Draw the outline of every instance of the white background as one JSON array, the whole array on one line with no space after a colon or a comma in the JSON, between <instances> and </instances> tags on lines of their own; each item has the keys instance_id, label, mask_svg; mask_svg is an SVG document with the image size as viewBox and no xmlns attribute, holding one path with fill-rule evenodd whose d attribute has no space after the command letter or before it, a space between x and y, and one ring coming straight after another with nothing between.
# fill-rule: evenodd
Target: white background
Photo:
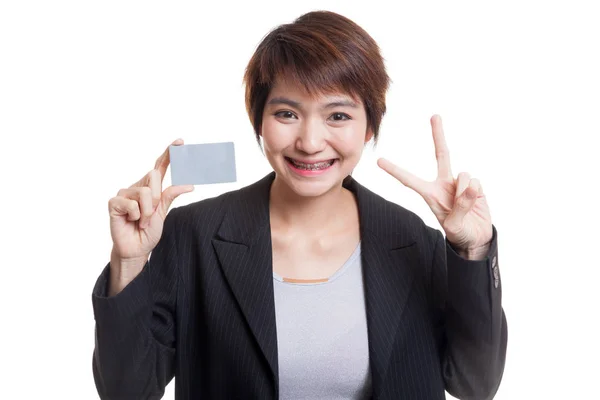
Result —
<instances>
[{"instance_id":1,"label":"white background","mask_svg":"<svg viewBox=\"0 0 600 400\"><path fill-rule=\"evenodd\" d=\"M91 293L94 282L108 260L111 247L107 209L108 200L150 170L168 143L181 136L188 143L235 141L238 183L199 187L175 201L176 207L250 184L271 170L258 148L244 108L242 80L243 71L256 46L269 30L315 8L341 12L366 29L380 45L393 81L378 148L368 147L355 173L356 179L376 192L418 213L431 226L441 228L423 199L375 166L377 157L384 156L426 179L435 179L436 165L428 117L438 112L443 119L454 175L464 170L481 180L498 233L505 308L509 329L507 364L497 399L600 399L597 388L600 353L598 319L599 252L598 148L600 97L600 23L592 2L505 1L501 2L385 2L284 1L224 2L88 1L12 1L0 4L0 115L2 190L0 304L0 399L96 399L91 365L94 342ZM173 399L173 383L164 397Z\"/></svg>"}]
</instances>

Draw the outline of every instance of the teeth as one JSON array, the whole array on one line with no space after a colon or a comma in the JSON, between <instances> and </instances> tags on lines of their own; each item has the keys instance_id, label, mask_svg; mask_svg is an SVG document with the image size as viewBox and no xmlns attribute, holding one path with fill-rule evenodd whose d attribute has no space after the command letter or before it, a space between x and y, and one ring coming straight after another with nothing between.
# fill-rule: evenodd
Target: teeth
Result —
<instances>
[{"instance_id":1,"label":"teeth","mask_svg":"<svg viewBox=\"0 0 600 400\"><path fill-rule=\"evenodd\" d=\"M290 159L292 161L293 165L301 169L310 170L317 170L326 168L332 165L334 160L331 160L323 162L311 164L306 164Z\"/></svg>"}]
</instances>

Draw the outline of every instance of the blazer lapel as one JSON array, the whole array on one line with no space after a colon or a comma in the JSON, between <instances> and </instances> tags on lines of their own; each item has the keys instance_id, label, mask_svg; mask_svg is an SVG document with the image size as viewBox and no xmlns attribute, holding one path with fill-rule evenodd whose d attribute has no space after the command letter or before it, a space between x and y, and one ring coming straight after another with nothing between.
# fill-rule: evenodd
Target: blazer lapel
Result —
<instances>
[{"instance_id":1,"label":"blazer lapel","mask_svg":"<svg viewBox=\"0 0 600 400\"><path fill-rule=\"evenodd\" d=\"M361 247L364 280L372 380L375 398L377 398L387 371L392 347L399 345L396 334L413 281L414 275L411 271L411 266L418 262L416 241L406 220L399 220L398 206L388 202L359 184L349 176L343 184L356 195L360 215Z\"/></svg>"},{"instance_id":2,"label":"blazer lapel","mask_svg":"<svg viewBox=\"0 0 600 400\"><path fill-rule=\"evenodd\" d=\"M386 373L392 348L402 338L395 338L398 327L412 284L413 275L409 270L418 260L414 237L406 220L400 220L397 205L392 204L370 191L348 176L342 185L356 195L359 212L362 257L372 379L374 393L376 398ZM272 249L269 210L270 188L276 174L272 172L259 181L231 195L224 219L212 243L225 276L251 330L268 364L276 389L279 385L277 342L272 266Z\"/></svg>"},{"instance_id":3,"label":"blazer lapel","mask_svg":"<svg viewBox=\"0 0 600 400\"><path fill-rule=\"evenodd\" d=\"M212 243L225 276L251 330L268 364L276 389L278 385L278 362L276 324L272 268L272 254L269 211L269 190L275 174L271 173L256 183L241 189L239 193L232 196L222 223Z\"/></svg>"}]
</instances>

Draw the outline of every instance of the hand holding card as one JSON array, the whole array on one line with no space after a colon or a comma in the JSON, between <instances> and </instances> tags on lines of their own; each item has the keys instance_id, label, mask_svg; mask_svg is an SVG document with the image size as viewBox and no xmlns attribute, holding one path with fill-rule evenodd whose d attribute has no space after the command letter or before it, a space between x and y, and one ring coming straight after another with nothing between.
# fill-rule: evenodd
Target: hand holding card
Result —
<instances>
[{"instance_id":1,"label":"hand holding card","mask_svg":"<svg viewBox=\"0 0 600 400\"><path fill-rule=\"evenodd\" d=\"M236 171L234 145L233 142L224 142L222 143L216 143L194 144L174 146L170 146L171 179L173 185L197 185L219 183L236 182Z\"/></svg>"},{"instance_id":2,"label":"hand holding card","mask_svg":"<svg viewBox=\"0 0 600 400\"><path fill-rule=\"evenodd\" d=\"M139 274L148 259L149 255L161 238L169 207L179 195L195 190L193 185L172 185L163 191L162 184L167 169L170 163L170 147L182 147L184 140L178 139L165 149L156 161L154 168L147 173L139 180L128 188L120 189L116 196L109 200L110 227L113 244L110 266L111 270L109 287L108 292L109 296L117 294Z\"/></svg>"}]
</instances>

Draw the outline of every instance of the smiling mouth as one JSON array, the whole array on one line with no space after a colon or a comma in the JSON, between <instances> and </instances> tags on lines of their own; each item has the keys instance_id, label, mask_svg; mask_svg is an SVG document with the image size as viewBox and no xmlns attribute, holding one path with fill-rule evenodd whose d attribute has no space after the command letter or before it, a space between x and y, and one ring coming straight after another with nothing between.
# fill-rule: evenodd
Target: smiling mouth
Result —
<instances>
[{"instance_id":1,"label":"smiling mouth","mask_svg":"<svg viewBox=\"0 0 600 400\"><path fill-rule=\"evenodd\" d=\"M291 164L296 168L309 171L313 171L320 170L328 168L334 164L337 159L332 159L325 161L314 163L306 163L300 162L288 157L285 157L286 161Z\"/></svg>"}]
</instances>

